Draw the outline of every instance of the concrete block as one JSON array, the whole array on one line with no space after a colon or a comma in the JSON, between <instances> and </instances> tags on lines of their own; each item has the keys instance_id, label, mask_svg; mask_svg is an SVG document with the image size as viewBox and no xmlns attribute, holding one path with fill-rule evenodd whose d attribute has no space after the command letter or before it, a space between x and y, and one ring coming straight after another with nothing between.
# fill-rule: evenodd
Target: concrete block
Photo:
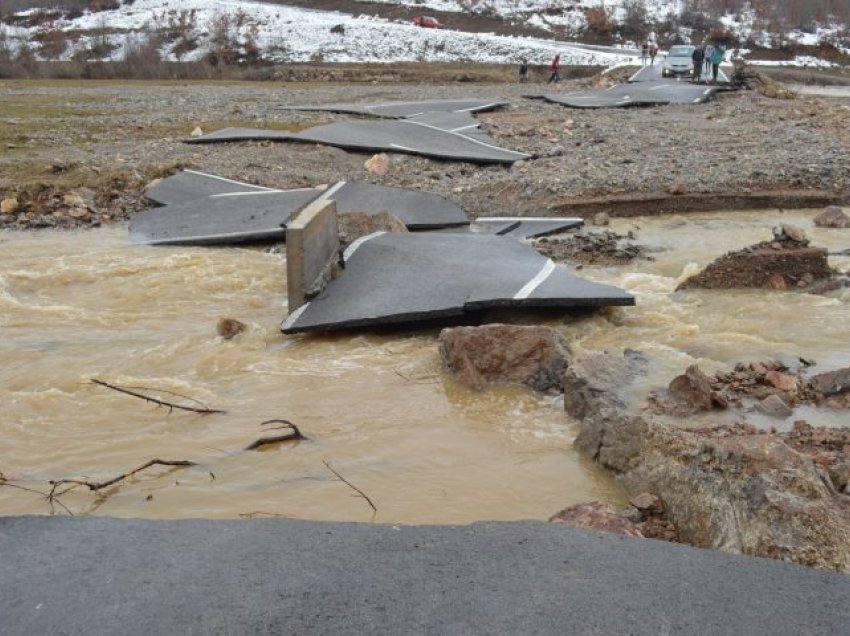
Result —
<instances>
[{"instance_id":1,"label":"concrete block","mask_svg":"<svg viewBox=\"0 0 850 636\"><path fill-rule=\"evenodd\" d=\"M324 198L320 198L304 208L289 220L286 232L287 276L288 306L290 313L302 306L306 302L311 291L315 289L333 268L338 261L340 247L337 215L335 201Z\"/></svg>"}]
</instances>

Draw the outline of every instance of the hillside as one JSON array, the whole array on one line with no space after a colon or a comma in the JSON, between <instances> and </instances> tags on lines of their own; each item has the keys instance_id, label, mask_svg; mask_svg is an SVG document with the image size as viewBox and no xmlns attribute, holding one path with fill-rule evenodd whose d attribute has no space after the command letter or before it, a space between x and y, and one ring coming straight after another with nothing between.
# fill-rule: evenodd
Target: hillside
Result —
<instances>
[{"instance_id":1,"label":"hillside","mask_svg":"<svg viewBox=\"0 0 850 636\"><path fill-rule=\"evenodd\" d=\"M850 0L818 0L821 11L803 11L804 2L777 4L776 12L765 17L767 1L754 8L731 0L706 4L697 0L361 0L288 0L284 1L216 0L7 0L0 4L0 64L24 55L39 60L121 60L143 51L145 57L173 61L205 61L215 65L264 61L353 63L432 62L515 64L525 58L532 64L546 64L556 50L565 65L613 65L629 61L640 41L655 36L663 44L721 38L731 45L762 50L761 58L792 61L802 54L817 63L819 57L845 63L850 51L850 37L843 19ZM445 25L440 30L415 27L412 17L425 13L435 16ZM807 20L807 29L780 27L779 16L793 14L799 24ZM824 20L816 23L806 17L812 14Z\"/></svg>"}]
</instances>

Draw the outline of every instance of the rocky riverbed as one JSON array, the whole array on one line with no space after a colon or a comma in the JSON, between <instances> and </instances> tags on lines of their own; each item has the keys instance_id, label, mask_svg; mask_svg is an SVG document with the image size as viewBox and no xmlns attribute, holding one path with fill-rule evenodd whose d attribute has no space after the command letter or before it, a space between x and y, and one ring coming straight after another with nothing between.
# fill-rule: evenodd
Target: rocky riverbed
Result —
<instances>
[{"instance_id":1,"label":"rocky riverbed","mask_svg":"<svg viewBox=\"0 0 850 636\"><path fill-rule=\"evenodd\" d=\"M321 83L104 83L7 81L0 83L0 120L4 125L0 140L0 198L17 200L0 217L0 227L84 226L124 219L145 205L139 194L149 180L183 165L268 186L303 187L350 178L437 192L458 202L472 215L552 214L566 203L601 195L633 196L650 193L681 195L743 193L768 190L818 190L844 194L850 189L849 138L850 105L818 98L772 99L753 92L722 94L711 104L616 110L574 110L521 96L548 90L542 85L459 83L445 85ZM443 162L403 155L391 155L387 175L377 177L363 167L368 156L310 144L239 143L198 147L181 143L197 126L206 133L230 125L296 130L349 117L344 115L278 110L281 105L425 99L436 97L478 96L509 101L510 107L480 116L486 131L501 145L539 156L508 167ZM565 80L557 90L579 89L594 82ZM84 198L80 207L73 193Z\"/></svg>"}]
</instances>

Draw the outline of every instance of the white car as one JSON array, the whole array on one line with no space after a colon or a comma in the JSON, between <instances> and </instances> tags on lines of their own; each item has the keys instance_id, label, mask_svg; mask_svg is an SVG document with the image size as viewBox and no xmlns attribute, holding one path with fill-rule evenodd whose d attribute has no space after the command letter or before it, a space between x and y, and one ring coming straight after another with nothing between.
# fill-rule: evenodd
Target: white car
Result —
<instances>
[{"instance_id":1,"label":"white car","mask_svg":"<svg viewBox=\"0 0 850 636\"><path fill-rule=\"evenodd\" d=\"M690 45L678 45L670 48L662 66L662 77L669 77L689 75L693 75L693 63L692 56L696 46Z\"/></svg>"}]
</instances>

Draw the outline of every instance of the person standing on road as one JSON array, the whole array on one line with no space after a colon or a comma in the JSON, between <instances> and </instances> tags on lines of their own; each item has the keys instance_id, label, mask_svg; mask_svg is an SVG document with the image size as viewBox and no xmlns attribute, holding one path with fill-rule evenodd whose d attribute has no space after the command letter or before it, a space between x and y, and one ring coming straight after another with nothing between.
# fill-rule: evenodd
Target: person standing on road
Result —
<instances>
[{"instance_id":1,"label":"person standing on road","mask_svg":"<svg viewBox=\"0 0 850 636\"><path fill-rule=\"evenodd\" d=\"M652 41L649 44L649 53L651 61L651 66L654 66L654 61L656 56L658 52L658 46L656 42Z\"/></svg>"},{"instance_id":2,"label":"person standing on road","mask_svg":"<svg viewBox=\"0 0 850 636\"><path fill-rule=\"evenodd\" d=\"M559 74L560 66L560 54L556 53L552 59L549 68L551 74L547 83L548 84L553 82L559 82L561 78Z\"/></svg>"},{"instance_id":3,"label":"person standing on road","mask_svg":"<svg viewBox=\"0 0 850 636\"><path fill-rule=\"evenodd\" d=\"M523 58L519 67L519 82L524 84L527 80L528 70L528 66L527 59Z\"/></svg>"},{"instance_id":4,"label":"person standing on road","mask_svg":"<svg viewBox=\"0 0 850 636\"><path fill-rule=\"evenodd\" d=\"M713 82L717 84L717 80L719 69L719 67L723 60L725 55L725 48L722 46L716 46L712 51L710 59L712 66L712 74Z\"/></svg>"},{"instance_id":5,"label":"person standing on road","mask_svg":"<svg viewBox=\"0 0 850 636\"><path fill-rule=\"evenodd\" d=\"M649 49L648 42L644 41L642 45L641 52L641 58L642 66L646 66Z\"/></svg>"},{"instance_id":6,"label":"person standing on road","mask_svg":"<svg viewBox=\"0 0 850 636\"><path fill-rule=\"evenodd\" d=\"M706 77L711 70L711 56L714 48L711 44L707 45L706 44L704 58L705 68L704 70Z\"/></svg>"},{"instance_id":7,"label":"person standing on road","mask_svg":"<svg viewBox=\"0 0 850 636\"><path fill-rule=\"evenodd\" d=\"M700 81L702 72L705 55L705 53L702 47L696 47L692 53L693 71L693 79L696 83Z\"/></svg>"}]
</instances>

